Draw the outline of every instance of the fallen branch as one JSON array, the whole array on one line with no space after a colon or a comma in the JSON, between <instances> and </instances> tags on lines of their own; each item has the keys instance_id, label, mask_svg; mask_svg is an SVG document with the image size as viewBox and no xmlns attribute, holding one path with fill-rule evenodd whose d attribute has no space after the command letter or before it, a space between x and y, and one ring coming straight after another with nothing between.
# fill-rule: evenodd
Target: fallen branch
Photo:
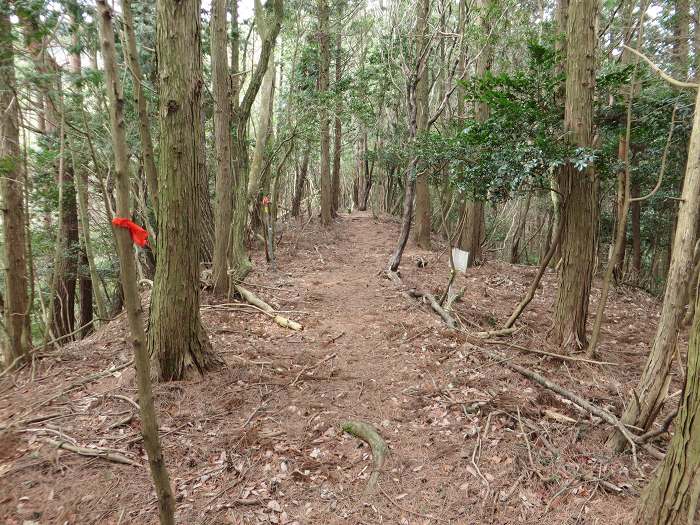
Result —
<instances>
[{"instance_id":1,"label":"fallen branch","mask_svg":"<svg viewBox=\"0 0 700 525\"><path fill-rule=\"evenodd\" d=\"M41 441L45 442L59 449L64 449L78 454L83 456L94 457L98 457L112 462L134 466L143 467L140 464L118 453L108 451L104 449L79 447L67 441L60 441L49 438L41 438Z\"/></svg>"},{"instance_id":2,"label":"fallen branch","mask_svg":"<svg viewBox=\"0 0 700 525\"><path fill-rule=\"evenodd\" d=\"M458 329L457 321L443 308L432 294L415 289L411 289L408 293L411 296L417 299L426 299L432 308L443 320L450 329Z\"/></svg>"},{"instance_id":3,"label":"fallen branch","mask_svg":"<svg viewBox=\"0 0 700 525\"><path fill-rule=\"evenodd\" d=\"M388 447L386 443L373 426L367 423L359 421L348 421L342 424L342 430L355 437L367 443L371 448L373 460L373 469L368 481L364 494L370 494L374 492L376 487L381 469L383 466L389 451Z\"/></svg>"},{"instance_id":4,"label":"fallen branch","mask_svg":"<svg viewBox=\"0 0 700 525\"><path fill-rule=\"evenodd\" d=\"M512 326L511 327L489 331L485 331L477 332L471 335L484 339L487 339L491 337L499 337L508 336L513 334L520 329Z\"/></svg>"},{"instance_id":5,"label":"fallen branch","mask_svg":"<svg viewBox=\"0 0 700 525\"><path fill-rule=\"evenodd\" d=\"M506 345L511 348L526 352L532 353L566 361L581 362L598 365L619 365L619 363L603 361L598 361L581 357L570 356L539 350L533 349L518 345L513 343L487 339L484 342L488 344L493 344Z\"/></svg>"},{"instance_id":6,"label":"fallen branch","mask_svg":"<svg viewBox=\"0 0 700 525\"><path fill-rule=\"evenodd\" d=\"M307 372L307 373L318 368L322 364L336 357L337 355L336 353L332 353L324 358L313 365L304 367L297 375L293 381L288 386L292 386L296 384L304 373Z\"/></svg>"},{"instance_id":7,"label":"fallen branch","mask_svg":"<svg viewBox=\"0 0 700 525\"><path fill-rule=\"evenodd\" d=\"M402 290L403 295L408 298L419 299L426 299L432 308L443 320L451 329L458 329L458 322L444 309L432 294L416 289ZM386 271L385 274L398 288L403 288L403 283L397 272L391 271Z\"/></svg>"},{"instance_id":8,"label":"fallen branch","mask_svg":"<svg viewBox=\"0 0 700 525\"><path fill-rule=\"evenodd\" d=\"M477 350L507 367L517 372L531 380L569 400L583 409L605 421L616 428L625 438L631 446L635 467L639 469L636 456L637 444L641 443L639 437L632 434L618 418L608 411L594 405L577 394L568 390L537 373L522 366L516 364L506 359L502 355L468 343L468 348Z\"/></svg>"},{"instance_id":9,"label":"fallen branch","mask_svg":"<svg viewBox=\"0 0 700 525\"><path fill-rule=\"evenodd\" d=\"M272 306L271 306L258 297L256 294L240 285L235 285L236 291L240 294L243 299L273 319L279 326L296 331L300 331L303 329L302 325L295 321L291 320L276 313Z\"/></svg>"}]
</instances>

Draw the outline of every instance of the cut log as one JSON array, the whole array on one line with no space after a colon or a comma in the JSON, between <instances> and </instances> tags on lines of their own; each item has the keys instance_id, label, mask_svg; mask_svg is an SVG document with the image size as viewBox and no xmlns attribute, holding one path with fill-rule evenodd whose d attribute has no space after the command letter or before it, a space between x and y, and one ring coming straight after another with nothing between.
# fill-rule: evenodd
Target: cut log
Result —
<instances>
[{"instance_id":1,"label":"cut log","mask_svg":"<svg viewBox=\"0 0 700 525\"><path fill-rule=\"evenodd\" d=\"M246 302L256 307L261 311L273 319L275 323L284 328L288 328L295 331L301 331L303 328L301 324L278 314L273 307L268 304L251 291L240 285L235 285L236 290Z\"/></svg>"}]
</instances>

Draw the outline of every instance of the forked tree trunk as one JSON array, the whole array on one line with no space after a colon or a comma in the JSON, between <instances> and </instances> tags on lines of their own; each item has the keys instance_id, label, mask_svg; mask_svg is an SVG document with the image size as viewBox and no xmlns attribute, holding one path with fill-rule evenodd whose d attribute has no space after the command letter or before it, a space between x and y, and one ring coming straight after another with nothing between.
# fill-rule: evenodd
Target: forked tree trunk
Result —
<instances>
[{"instance_id":1,"label":"forked tree trunk","mask_svg":"<svg viewBox=\"0 0 700 525\"><path fill-rule=\"evenodd\" d=\"M175 502L170 484L170 479L162 453L158 431L158 425L153 398L145 333L140 299L137 286L135 262L129 233L124 229L119 229L115 234L119 251L120 269L120 278L124 294L132 343L134 348L142 436L157 497L161 525L174 525ZM129 179L127 151L123 113L124 100L117 70L115 44L111 11L106 0L97 0L102 53L104 58L105 79L109 100L111 135L115 159L115 177L118 183L117 202L117 215L123 217L130 217L129 200Z\"/></svg>"},{"instance_id":2,"label":"forked tree trunk","mask_svg":"<svg viewBox=\"0 0 700 525\"><path fill-rule=\"evenodd\" d=\"M231 160L231 96L228 59L228 37L226 15L227 0L214 0L212 4L211 27L212 90L214 102L214 123L216 166L216 175L215 179L216 189L215 226L212 275L214 293L220 296L226 295L229 289L228 268L229 236L233 207L231 191L234 181ZM238 100L233 102L237 106ZM234 4L239 0L233 0Z\"/></svg>"},{"instance_id":3,"label":"forked tree trunk","mask_svg":"<svg viewBox=\"0 0 700 525\"><path fill-rule=\"evenodd\" d=\"M321 223L325 226L330 226L332 219L332 185L330 169L330 143L328 110L326 101L322 100L319 109L320 142L321 154L320 177L321 211ZM328 0L318 0L319 36L319 94L324 97L327 93L329 85L330 51L329 42L330 38L329 31L329 11Z\"/></svg>"},{"instance_id":4,"label":"forked tree trunk","mask_svg":"<svg viewBox=\"0 0 700 525\"><path fill-rule=\"evenodd\" d=\"M157 48L159 75L160 115L160 161L158 177L159 194L157 254L158 261L151 300L148 346L149 353L152 357L155 376L164 381L185 379L196 372L202 373L221 364L220 358L213 352L207 335L201 323L199 311L199 255L197 249L201 236L201 198L200 163L202 74L200 28L200 0L160 0L157 5ZM175 300L178 307L172 308Z\"/></svg>"},{"instance_id":5,"label":"forked tree trunk","mask_svg":"<svg viewBox=\"0 0 700 525\"><path fill-rule=\"evenodd\" d=\"M261 86L267 66L273 51L275 42L280 30L283 13L283 0L268 0L264 7L256 2L255 17L257 30L262 41L259 58L241 102L235 106L232 116L235 137L232 144L232 157L234 165L234 180L232 188L233 210L231 221L229 255L230 278L234 284L243 281L252 268L246 245L246 231L248 215L248 206L247 197L249 161L247 139L247 126L253 103ZM239 87L236 68L232 68L233 82L233 101L237 103ZM238 27L232 20L232 33L237 35ZM237 37L232 44L236 47Z\"/></svg>"},{"instance_id":6,"label":"forked tree trunk","mask_svg":"<svg viewBox=\"0 0 700 525\"><path fill-rule=\"evenodd\" d=\"M593 167L580 171L570 163L563 167L559 176L559 189L565 200L559 220L564 221L561 247L562 263L554 312L554 338L556 343L569 348L580 348L586 345L586 324L595 255L597 208L597 183ZM596 26L598 2L594 0L583 0L570 3L568 11L566 81L565 130L569 132L573 144L580 147L591 147L593 138L592 109L595 83L595 60L597 41Z\"/></svg>"},{"instance_id":7,"label":"forked tree trunk","mask_svg":"<svg viewBox=\"0 0 700 525\"><path fill-rule=\"evenodd\" d=\"M19 135L19 105L15 95L16 86L13 45L9 15L5 9L0 9L0 86L4 86L0 90L0 163L3 167L0 179L0 209L2 213L2 243L4 250L3 265L5 272L4 304L0 300L4 313L4 328L8 340L2 343L4 366L8 366L28 353L31 345L27 270L24 198L24 177L21 158Z\"/></svg>"},{"instance_id":8,"label":"forked tree trunk","mask_svg":"<svg viewBox=\"0 0 700 525\"><path fill-rule=\"evenodd\" d=\"M657 469L653 478L641 495L634 521L634 525L693 525L700 491L700 416L700 341L700 315L696 314L691 331L688 350L686 378L682 397L674 424L674 432L672 440L663 462ZM696 303L696 312L700 306Z\"/></svg>"},{"instance_id":9,"label":"forked tree trunk","mask_svg":"<svg viewBox=\"0 0 700 525\"><path fill-rule=\"evenodd\" d=\"M660 318L653 344L639 383L627 405L621 419L623 423L646 429L651 425L667 395L670 370L684 313L686 294L692 272L697 220L700 214L700 89L696 97L692 131L690 137L687 162L682 194L679 205L675 235ZM616 432L608 440L607 445L616 450L623 450L627 444L625 439Z\"/></svg>"}]
</instances>

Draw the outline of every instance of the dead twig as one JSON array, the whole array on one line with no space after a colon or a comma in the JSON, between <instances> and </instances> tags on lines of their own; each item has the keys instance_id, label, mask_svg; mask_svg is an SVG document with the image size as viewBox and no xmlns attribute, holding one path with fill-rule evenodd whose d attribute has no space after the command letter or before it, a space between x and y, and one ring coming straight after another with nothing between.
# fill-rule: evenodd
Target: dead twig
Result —
<instances>
[{"instance_id":1,"label":"dead twig","mask_svg":"<svg viewBox=\"0 0 700 525\"><path fill-rule=\"evenodd\" d=\"M332 353L316 363L314 365L305 367L299 372L292 382L290 382L288 386L292 386L296 384L304 373L307 373L317 368L324 363L336 357L337 355L336 353Z\"/></svg>"}]
</instances>

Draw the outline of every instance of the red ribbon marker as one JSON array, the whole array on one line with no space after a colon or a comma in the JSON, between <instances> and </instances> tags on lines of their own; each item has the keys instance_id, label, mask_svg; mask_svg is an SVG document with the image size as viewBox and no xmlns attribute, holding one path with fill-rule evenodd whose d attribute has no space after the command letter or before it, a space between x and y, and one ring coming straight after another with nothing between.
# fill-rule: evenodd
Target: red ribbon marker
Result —
<instances>
[{"instance_id":1,"label":"red ribbon marker","mask_svg":"<svg viewBox=\"0 0 700 525\"><path fill-rule=\"evenodd\" d=\"M111 221L114 226L128 229L133 243L137 244L138 246L143 247L147 245L148 232L130 220L123 218L116 217Z\"/></svg>"}]
</instances>

